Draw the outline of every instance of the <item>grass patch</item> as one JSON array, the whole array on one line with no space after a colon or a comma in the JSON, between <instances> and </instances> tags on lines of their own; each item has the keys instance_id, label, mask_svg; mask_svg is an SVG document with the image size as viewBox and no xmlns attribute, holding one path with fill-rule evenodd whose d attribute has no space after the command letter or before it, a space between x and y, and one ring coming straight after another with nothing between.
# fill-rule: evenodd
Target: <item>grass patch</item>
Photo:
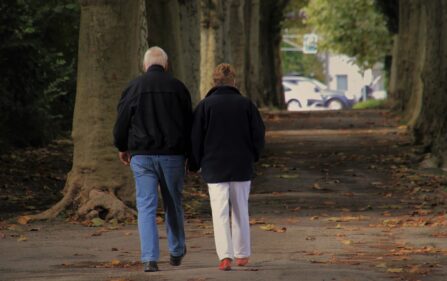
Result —
<instances>
[{"instance_id":1,"label":"grass patch","mask_svg":"<svg viewBox=\"0 0 447 281\"><path fill-rule=\"evenodd\" d=\"M363 102L358 103L353 106L353 109L382 109L386 108L386 100L382 99L383 100L375 100L371 99Z\"/></svg>"}]
</instances>

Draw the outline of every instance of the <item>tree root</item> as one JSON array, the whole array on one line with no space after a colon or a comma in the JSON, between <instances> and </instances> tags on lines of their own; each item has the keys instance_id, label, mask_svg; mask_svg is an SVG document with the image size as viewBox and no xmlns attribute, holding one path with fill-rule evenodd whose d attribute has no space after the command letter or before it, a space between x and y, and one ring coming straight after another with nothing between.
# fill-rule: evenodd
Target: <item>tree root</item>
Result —
<instances>
[{"instance_id":1,"label":"tree root","mask_svg":"<svg viewBox=\"0 0 447 281\"><path fill-rule=\"evenodd\" d=\"M56 218L62 211L66 210L69 206L73 206L77 209L74 214L77 219L90 219L99 216L106 220L109 220L114 218L120 221L134 220L137 215L136 211L125 205L114 193L115 188L106 189L98 187L91 187L89 191L85 194L86 189L89 189L84 186L84 181L82 176L74 176L70 172L64 191L64 196L62 199L49 209L37 214L27 216L27 221L50 220Z\"/></svg>"},{"instance_id":2,"label":"tree root","mask_svg":"<svg viewBox=\"0 0 447 281\"><path fill-rule=\"evenodd\" d=\"M137 214L136 211L128 207L118 198L115 195L112 190L105 191L98 189L92 189L89 193L88 200L79 208L78 213L81 217L87 217L89 218L97 215L98 211L96 210L99 208L106 210L106 214L105 219L108 220L114 218L120 221L124 221L135 218Z\"/></svg>"}]
</instances>

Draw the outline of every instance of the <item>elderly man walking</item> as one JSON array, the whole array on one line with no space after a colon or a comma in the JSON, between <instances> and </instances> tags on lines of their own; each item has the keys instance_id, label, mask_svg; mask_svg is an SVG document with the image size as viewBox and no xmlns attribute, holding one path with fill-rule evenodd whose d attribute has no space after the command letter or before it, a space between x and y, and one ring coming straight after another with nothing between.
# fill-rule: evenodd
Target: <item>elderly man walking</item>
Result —
<instances>
[{"instance_id":1,"label":"elderly man walking","mask_svg":"<svg viewBox=\"0 0 447 281\"><path fill-rule=\"evenodd\" d=\"M141 259L144 265L144 271L149 272L158 271L159 249L158 232L156 222L156 216L158 201L158 185L160 187L165 215L165 221L171 265L178 266L186 252L184 228L184 218L182 204L182 194L185 170L185 158L188 150L192 117L192 111L191 98L188 90L184 84L167 73L168 61L167 54L160 47L152 47L145 52L143 64L146 73L132 81L124 91L118 106L118 114L114 129L114 142L119 151L119 159L126 165L130 165L134 175L136 187L136 200L141 249Z\"/></svg>"}]
</instances>

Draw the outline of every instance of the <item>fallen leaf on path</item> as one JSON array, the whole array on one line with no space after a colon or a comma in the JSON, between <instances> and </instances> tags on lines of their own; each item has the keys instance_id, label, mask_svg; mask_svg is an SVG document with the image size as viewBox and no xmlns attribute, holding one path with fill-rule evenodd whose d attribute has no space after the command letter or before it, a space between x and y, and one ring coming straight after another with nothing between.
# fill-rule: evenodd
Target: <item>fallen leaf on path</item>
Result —
<instances>
[{"instance_id":1,"label":"fallen leaf on path","mask_svg":"<svg viewBox=\"0 0 447 281\"><path fill-rule=\"evenodd\" d=\"M275 225L271 224L266 224L262 226L260 226L260 229L267 231L270 231L274 229Z\"/></svg>"},{"instance_id":2,"label":"fallen leaf on path","mask_svg":"<svg viewBox=\"0 0 447 281\"><path fill-rule=\"evenodd\" d=\"M272 224L267 224L260 226L260 229L267 231L271 231L281 233L285 232L287 229L284 227L277 227L276 225Z\"/></svg>"},{"instance_id":3,"label":"fallen leaf on path","mask_svg":"<svg viewBox=\"0 0 447 281\"><path fill-rule=\"evenodd\" d=\"M400 220L398 219L385 219L383 222L384 225L391 227L398 225L400 222Z\"/></svg>"},{"instance_id":4,"label":"fallen leaf on path","mask_svg":"<svg viewBox=\"0 0 447 281\"><path fill-rule=\"evenodd\" d=\"M352 240L342 240L341 242L346 245L351 245L353 243Z\"/></svg>"},{"instance_id":5,"label":"fallen leaf on path","mask_svg":"<svg viewBox=\"0 0 447 281\"><path fill-rule=\"evenodd\" d=\"M307 236L305 239L305 240L312 241L316 240L316 237L314 236Z\"/></svg>"},{"instance_id":6,"label":"fallen leaf on path","mask_svg":"<svg viewBox=\"0 0 447 281\"><path fill-rule=\"evenodd\" d=\"M17 221L18 223L22 225L25 225L32 219L28 216L20 216Z\"/></svg>"},{"instance_id":7,"label":"fallen leaf on path","mask_svg":"<svg viewBox=\"0 0 447 281\"><path fill-rule=\"evenodd\" d=\"M343 216L341 217L331 217L327 219L327 221L332 222L346 222L355 221L366 220L369 218L365 216Z\"/></svg>"},{"instance_id":8,"label":"fallen leaf on path","mask_svg":"<svg viewBox=\"0 0 447 281\"><path fill-rule=\"evenodd\" d=\"M299 177L299 175L297 174L283 174L278 176L279 178L288 179L295 179Z\"/></svg>"},{"instance_id":9,"label":"fallen leaf on path","mask_svg":"<svg viewBox=\"0 0 447 281\"><path fill-rule=\"evenodd\" d=\"M114 266L120 265L121 263L121 261L117 259L112 259L111 264Z\"/></svg>"},{"instance_id":10,"label":"fallen leaf on path","mask_svg":"<svg viewBox=\"0 0 447 281\"><path fill-rule=\"evenodd\" d=\"M416 247L414 247L402 246L397 249L392 249L390 252L395 256L402 256L420 254L433 254L442 253L447 256L447 250L445 250L433 247L432 246Z\"/></svg>"},{"instance_id":11,"label":"fallen leaf on path","mask_svg":"<svg viewBox=\"0 0 447 281\"><path fill-rule=\"evenodd\" d=\"M404 269L402 268L389 268L388 267L387 272L394 273L402 273Z\"/></svg>"},{"instance_id":12,"label":"fallen leaf on path","mask_svg":"<svg viewBox=\"0 0 447 281\"><path fill-rule=\"evenodd\" d=\"M29 239L25 236L23 235L19 235L21 236L16 240L19 242L23 242L28 240Z\"/></svg>"},{"instance_id":13,"label":"fallen leaf on path","mask_svg":"<svg viewBox=\"0 0 447 281\"><path fill-rule=\"evenodd\" d=\"M375 266L378 268L387 268L387 264L383 262L384 263L380 263Z\"/></svg>"},{"instance_id":14,"label":"fallen leaf on path","mask_svg":"<svg viewBox=\"0 0 447 281\"><path fill-rule=\"evenodd\" d=\"M317 216L313 216L309 219L312 220L317 220L320 218Z\"/></svg>"},{"instance_id":15,"label":"fallen leaf on path","mask_svg":"<svg viewBox=\"0 0 447 281\"><path fill-rule=\"evenodd\" d=\"M6 238L6 235L2 232L0 232L0 239L2 239Z\"/></svg>"},{"instance_id":16,"label":"fallen leaf on path","mask_svg":"<svg viewBox=\"0 0 447 281\"><path fill-rule=\"evenodd\" d=\"M266 222L262 219L258 219L260 220L256 219L251 219L249 222L250 225L261 224L266 224Z\"/></svg>"}]
</instances>

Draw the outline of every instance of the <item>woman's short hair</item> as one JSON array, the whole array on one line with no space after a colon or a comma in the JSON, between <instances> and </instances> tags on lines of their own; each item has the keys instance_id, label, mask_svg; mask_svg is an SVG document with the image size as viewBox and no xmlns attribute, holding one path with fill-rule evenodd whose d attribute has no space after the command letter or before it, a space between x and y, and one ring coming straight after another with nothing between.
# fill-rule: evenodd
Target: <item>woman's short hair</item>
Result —
<instances>
[{"instance_id":1,"label":"woman's short hair","mask_svg":"<svg viewBox=\"0 0 447 281\"><path fill-rule=\"evenodd\" d=\"M214 86L218 86L227 85L234 86L236 74L234 69L231 65L226 63L222 63L222 64L217 65L212 74Z\"/></svg>"}]
</instances>

